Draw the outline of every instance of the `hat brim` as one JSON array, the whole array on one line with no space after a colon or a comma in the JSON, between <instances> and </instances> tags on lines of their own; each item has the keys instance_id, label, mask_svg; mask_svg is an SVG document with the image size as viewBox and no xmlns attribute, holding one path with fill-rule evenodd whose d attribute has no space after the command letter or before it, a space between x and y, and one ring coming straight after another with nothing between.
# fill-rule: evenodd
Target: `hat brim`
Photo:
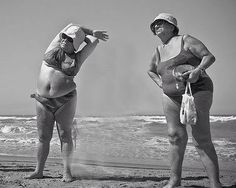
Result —
<instances>
[{"instance_id":1,"label":"hat brim","mask_svg":"<svg viewBox=\"0 0 236 188\"><path fill-rule=\"evenodd\" d=\"M75 38L75 35L73 34L69 34L69 35L63 32L60 34L60 37L62 37L62 35L65 35L73 39Z\"/></svg>"},{"instance_id":2,"label":"hat brim","mask_svg":"<svg viewBox=\"0 0 236 188\"><path fill-rule=\"evenodd\" d=\"M173 23L164 19L158 19L154 20L150 25L150 27L151 31L155 34L153 35L156 35L154 26L158 21L163 20L167 22L175 27L177 34L179 32L179 28Z\"/></svg>"}]
</instances>

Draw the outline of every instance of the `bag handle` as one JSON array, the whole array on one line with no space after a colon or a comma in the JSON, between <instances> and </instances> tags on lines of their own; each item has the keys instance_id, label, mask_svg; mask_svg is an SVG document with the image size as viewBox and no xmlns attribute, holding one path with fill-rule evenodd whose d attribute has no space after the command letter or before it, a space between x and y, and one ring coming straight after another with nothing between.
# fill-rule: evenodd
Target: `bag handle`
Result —
<instances>
[{"instance_id":1,"label":"bag handle","mask_svg":"<svg viewBox=\"0 0 236 188\"><path fill-rule=\"evenodd\" d=\"M189 93L188 92L189 89L190 96L192 96L191 83L189 82L187 82L185 90L185 94Z\"/></svg>"}]
</instances>

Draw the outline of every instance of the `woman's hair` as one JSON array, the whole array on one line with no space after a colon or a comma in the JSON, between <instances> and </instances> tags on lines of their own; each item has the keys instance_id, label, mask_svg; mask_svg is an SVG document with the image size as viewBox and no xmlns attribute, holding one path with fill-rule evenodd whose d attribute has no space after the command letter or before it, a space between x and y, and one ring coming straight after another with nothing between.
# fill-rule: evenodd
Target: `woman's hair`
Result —
<instances>
[{"instance_id":1,"label":"woman's hair","mask_svg":"<svg viewBox=\"0 0 236 188\"><path fill-rule=\"evenodd\" d=\"M65 54L64 50L63 50L59 47L57 48L55 48L51 50L44 55L44 59L47 63L51 65L58 66L60 67L61 65L61 61L62 63L65 59Z\"/></svg>"}]
</instances>

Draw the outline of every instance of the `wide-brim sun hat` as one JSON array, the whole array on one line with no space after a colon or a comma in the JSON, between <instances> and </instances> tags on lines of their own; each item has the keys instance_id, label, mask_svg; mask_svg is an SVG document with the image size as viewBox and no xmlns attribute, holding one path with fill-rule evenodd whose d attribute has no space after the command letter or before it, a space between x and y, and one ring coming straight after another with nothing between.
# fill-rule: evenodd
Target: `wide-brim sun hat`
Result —
<instances>
[{"instance_id":1,"label":"wide-brim sun hat","mask_svg":"<svg viewBox=\"0 0 236 188\"><path fill-rule=\"evenodd\" d=\"M179 29L177 23L177 19L172 15L168 13L161 13L156 17L155 17L154 21L150 24L150 28L153 33L155 34L155 29L154 27L156 23L158 20L162 20L166 21L171 24L175 26L177 34L179 31Z\"/></svg>"},{"instance_id":2,"label":"wide-brim sun hat","mask_svg":"<svg viewBox=\"0 0 236 188\"><path fill-rule=\"evenodd\" d=\"M79 47L83 42L85 38L85 34L81 28L77 26L70 26L70 27L66 29L63 33L64 34L72 38L73 40L73 45L76 52L79 48Z\"/></svg>"}]
</instances>

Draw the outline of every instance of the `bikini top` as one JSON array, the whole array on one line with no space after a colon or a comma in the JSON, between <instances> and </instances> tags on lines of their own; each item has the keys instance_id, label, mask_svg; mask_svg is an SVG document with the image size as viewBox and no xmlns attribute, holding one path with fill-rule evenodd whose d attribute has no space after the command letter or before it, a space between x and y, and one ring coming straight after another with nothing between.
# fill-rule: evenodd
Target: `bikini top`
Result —
<instances>
[{"instance_id":1,"label":"bikini top","mask_svg":"<svg viewBox=\"0 0 236 188\"><path fill-rule=\"evenodd\" d=\"M70 76L75 76L78 72L78 65L75 53L69 54L69 55L64 52L60 47L57 47L45 53L43 61L44 60L47 64L47 66L49 66L61 71L67 75Z\"/></svg>"}]
</instances>

